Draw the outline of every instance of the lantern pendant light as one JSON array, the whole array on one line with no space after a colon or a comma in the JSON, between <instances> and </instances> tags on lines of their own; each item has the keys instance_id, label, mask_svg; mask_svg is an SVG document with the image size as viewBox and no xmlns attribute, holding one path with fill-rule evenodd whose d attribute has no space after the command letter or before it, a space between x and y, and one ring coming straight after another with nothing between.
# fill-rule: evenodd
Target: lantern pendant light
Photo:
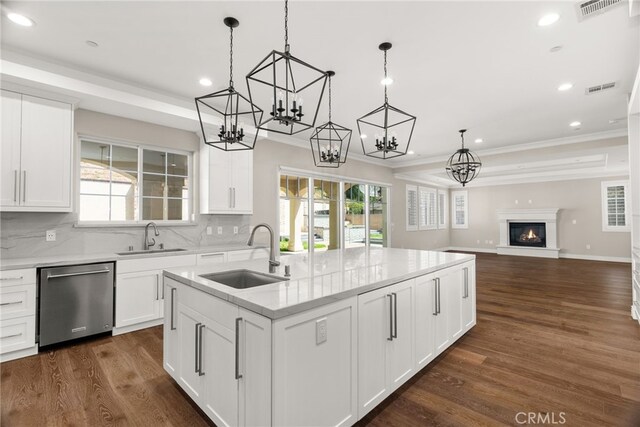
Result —
<instances>
[{"instance_id":1,"label":"lantern pendant light","mask_svg":"<svg viewBox=\"0 0 640 427\"><path fill-rule=\"evenodd\" d=\"M327 71L328 79L328 122L316 128L310 139L314 162L317 167L330 167L337 168L346 162L352 131L352 130L344 127L332 122L332 103L331 78L335 75L335 71Z\"/></svg>"},{"instance_id":2,"label":"lantern pendant light","mask_svg":"<svg viewBox=\"0 0 640 427\"><path fill-rule=\"evenodd\" d=\"M384 85L384 104L356 121L364 154L368 156L383 159L393 158L407 154L408 149L415 125L416 117L394 107L388 103L387 86L392 82L387 72L387 53L392 47L392 43L386 42L379 45L379 49L384 52ZM374 143L369 147L364 143L367 138L375 139Z\"/></svg>"},{"instance_id":3,"label":"lantern pendant light","mask_svg":"<svg viewBox=\"0 0 640 427\"><path fill-rule=\"evenodd\" d=\"M239 21L232 17L226 17L223 22L230 30L230 50L229 87L219 91L199 97L195 99L200 124L205 144L226 151L232 151L253 149L259 132L255 129L252 135L246 135L245 126L262 119L263 111L235 89L233 79L233 29L239 26ZM218 128L215 124L217 116L222 116L222 123Z\"/></svg>"},{"instance_id":4,"label":"lantern pendant light","mask_svg":"<svg viewBox=\"0 0 640 427\"><path fill-rule=\"evenodd\" d=\"M264 121L255 121L257 129L278 133L292 135L314 127L326 85L327 73L293 56L290 51L288 36L288 0L285 0L285 18L284 22L285 38L284 52L273 50L246 76L249 95L251 102L265 102L271 100L269 112Z\"/></svg>"},{"instance_id":5,"label":"lantern pendant light","mask_svg":"<svg viewBox=\"0 0 640 427\"><path fill-rule=\"evenodd\" d=\"M480 158L464 146L464 134L467 129L463 129L458 132L460 132L462 143L462 147L453 154L449 159L446 166L447 175L452 179L462 184L463 187L469 182L473 180L479 173L482 165Z\"/></svg>"}]
</instances>

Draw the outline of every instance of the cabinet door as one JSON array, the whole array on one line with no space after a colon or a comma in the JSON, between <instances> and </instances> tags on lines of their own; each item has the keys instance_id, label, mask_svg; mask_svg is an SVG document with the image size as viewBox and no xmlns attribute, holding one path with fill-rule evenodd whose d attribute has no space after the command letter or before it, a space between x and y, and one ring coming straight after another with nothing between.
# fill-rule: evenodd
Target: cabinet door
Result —
<instances>
[{"instance_id":1,"label":"cabinet door","mask_svg":"<svg viewBox=\"0 0 640 427\"><path fill-rule=\"evenodd\" d=\"M392 309L391 296L387 288L381 288L358 296L358 402L359 408L358 415L359 419L386 398L389 393L387 377L387 347L392 331L391 322L392 318L391 307Z\"/></svg>"},{"instance_id":2,"label":"cabinet door","mask_svg":"<svg viewBox=\"0 0 640 427\"><path fill-rule=\"evenodd\" d=\"M246 426L265 426L271 424L271 371L272 367L271 360L271 320L241 308L238 313L241 320L239 335L239 372L242 376L239 383L239 425Z\"/></svg>"},{"instance_id":3,"label":"cabinet door","mask_svg":"<svg viewBox=\"0 0 640 427\"><path fill-rule=\"evenodd\" d=\"M233 153L232 169L230 171L231 175L232 197L232 210L237 213L251 214L253 210L253 151L247 150Z\"/></svg>"},{"instance_id":4,"label":"cabinet door","mask_svg":"<svg viewBox=\"0 0 640 427\"><path fill-rule=\"evenodd\" d=\"M2 110L1 119L0 169L0 204L2 207L9 206L17 206L21 197L20 184L20 155L21 133L21 95L16 93L2 90L1 105Z\"/></svg>"},{"instance_id":5,"label":"cabinet door","mask_svg":"<svg viewBox=\"0 0 640 427\"><path fill-rule=\"evenodd\" d=\"M474 264L470 263L464 266L462 270L463 277L462 302L461 311L463 332L467 331L476 324L476 295L475 272L475 268Z\"/></svg>"},{"instance_id":6,"label":"cabinet door","mask_svg":"<svg viewBox=\"0 0 640 427\"><path fill-rule=\"evenodd\" d=\"M226 213L231 211L232 201L232 193L230 175L231 161L233 154L211 147L205 146L200 152L202 157L201 182L201 214L222 213Z\"/></svg>"},{"instance_id":7,"label":"cabinet door","mask_svg":"<svg viewBox=\"0 0 640 427\"><path fill-rule=\"evenodd\" d=\"M449 296L447 293L448 276L446 272L444 274L440 273L435 277L435 302L438 309L434 318L434 339L435 357L443 351L452 343L449 324L450 323L448 314L449 312L448 306Z\"/></svg>"},{"instance_id":8,"label":"cabinet door","mask_svg":"<svg viewBox=\"0 0 640 427\"><path fill-rule=\"evenodd\" d=\"M160 271L146 271L148 272L129 273L117 275L116 286L116 327L120 327L132 325L160 318L161 284L162 275Z\"/></svg>"},{"instance_id":9,"label":"cabinet door","mask_svg":"<svg viewBox=\"0 0 640 427\"><path fill-rule=\"evenodd\" d=\"M163 362L165 370L177 381L178 377L177 373L178 367L179 348L178 325L178 316L177 312L178 296L178 283L165 277L164 282L165 295L164 306L164 312L168 315L163 328Z\"/></svg>"},{"instance_id":10,"label":"cabinet door","mask_svg":"<svg viewBox=\"0 0 640 427\"><path fill-rule=\"evenodd\" d=\"M238 426L238 380L236 376L236 332L210 319L205 318L202 331L200 332L201 340L198 345L202 347L201 353L202 357L200 364L200 373L204 386L201 407L217 426Z\"/></svg>"},{"instance_id":11,"label":"cabinet door","mask_svg":"<svg viewBox=\"0 0 640 427\"><path fill-rule=\"evenodd\" d=\"M71 208L71 196L72 124L73 114L71 105L55 101L23 95L22 100L21 168L22 200L22 205L26 207L57 208Z\"/></svg>"},{"instance_id":12,"label":"cabinet door","mask_svg":"<svg viewBox=\"0 0 640 427\"><path fill-rule=\"evenodd\" d=\"M452 341L456 341L463 333L462 313L463 295L463 289L464 285L463 272L462 268L458 267L454 267L449 270L449 274L447 275L446 292L448 299L446 303L443 303L443 307L446 307L446 314L448 318L449 331Z\"/></svg>"},{"instance_id":13,"label":"cabinet door","mask_svg":"<svg viewBox=\"0 0 640 427\"><path fill-rule=\"evenodd\" d=\"M388 344L388 358L387 363L388 375L391 391L396 389L412 376L415 370L414 357L414 280L409 280L392 286L389 290L392 296L393 310L393 339Z\"/></svg>"},{"instance_id":14,"label":"cabinet door","mask_svg":"<svg viewBox=\"0 0 640 427\"><path fill-rule=\"evenodd\" d=\"M435 334L436 309L435 305L436 297L435 276L431 275L427 275L416 278L415 291L415 345L416 365L418 370L425 366L435 358L435 350L434 346L435 340L434 332Z\"/></svg>"},{"instance_id":15,"label":"cabinet door","mask_svg":"<svg viewBox=\"0 0 640 427\"><path fill-rule=\"evenodd\" d=\"M202 315L186 306L182 302L178 302L177 307L178 318L177 322L179 347L178 348L178 382L185 392L197 403L201 406L204 382L204 375L200 375L199 367L200 347L200 326L205 323L205 319Z\"/></svg>"}]
</instances>

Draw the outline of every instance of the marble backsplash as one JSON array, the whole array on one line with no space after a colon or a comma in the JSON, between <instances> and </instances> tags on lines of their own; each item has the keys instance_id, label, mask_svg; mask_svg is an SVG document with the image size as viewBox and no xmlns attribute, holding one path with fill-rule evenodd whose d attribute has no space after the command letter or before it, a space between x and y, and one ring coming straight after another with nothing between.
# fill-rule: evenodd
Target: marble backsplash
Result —
<instances>
[{"instance_id":1,"label":"marble backsplash","mask_svg":"<svg viewBox=\"0 0 640 427\"><path fill-rule=\"evenodd\" d=\"M131 244L136 251L142 249L144 238L144 227L76 227L77 213L49 213L3 212L0 216L0 258L7 259L28 257L107 253L127 251ZM250 232L251 215L200 215L197 222L191 225L177 226L158 226L160 236L154 238L157 244L162 243L168 248L233 245L246 243ZM56 230L56 241L46 242L45 235L47 230ZM206 235L206 229L209 225L213 228L213 235ZM233 226L238 226L238 235L233 234ZM217 234L217 227L222 227L222 234Z\"/></svg>"}]
</instances>

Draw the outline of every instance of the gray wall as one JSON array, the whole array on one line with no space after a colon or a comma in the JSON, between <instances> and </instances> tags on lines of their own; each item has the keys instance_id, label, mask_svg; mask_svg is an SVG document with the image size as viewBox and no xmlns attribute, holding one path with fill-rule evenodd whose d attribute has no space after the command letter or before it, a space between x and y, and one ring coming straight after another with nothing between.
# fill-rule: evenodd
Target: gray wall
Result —
<instances>
[{"instance_id":1,"label":"gray wall","mask_svg":"<svg viewBox=\"0 0 640 427\"><path fill-rule=\"evenodd\" d=\"M469 218L469 229L450 229L450 245L454 247L493 249L499 242L499 231L496 211L500 209L535 208L560 208L558 223L558 245L561 249L561 254L630 258L630 232L602 232L601 193L601 181L627 180L627 176L604 178L538 183L506 185L473 188L468 188ZM588 243L592 249L585 249ZM492 240L493 244L484 243Z\"/></svg>"},{"instance_id":2,"label":"gray wall","mask_svg":"<svg viewBox=\"0 0 640 427\"><path fill-rule=\"evenodd\" d=\"M50 256L89 253L110 253L127 250L131 244L137 249L142 248L144 231L142 226L110 227L75 227L77 220L77 213L13 213L1 212L0 217L0 257L4 259L37 256ZM120 140L196 152L200 143L198 136L194 133L134 120L78 109L75 113L75 130L77 134ZM250 216L242 215L196 215L193 225L160 227L160 236L155 239L158 243L162 242L168 247L203 246L245 243L248 237ZM45 231L55 229L57 233L56 242L45 242ZM213 226L214 235L206 235L206 226ZM217 226L223 226L223 235L217 235ZM233 235L233 226L239 226L239 235ZM194 178L194 194L198 194L197 184L198 180ZM195 199L194 212L198 212L197 196ZM78 183L74 181L74 201ZM193 163L197 167L198 161L196 156ZM78 177L77 164L74 179ZM76 154L79 141L76 139Z\"/></svg>"}]
</instances>

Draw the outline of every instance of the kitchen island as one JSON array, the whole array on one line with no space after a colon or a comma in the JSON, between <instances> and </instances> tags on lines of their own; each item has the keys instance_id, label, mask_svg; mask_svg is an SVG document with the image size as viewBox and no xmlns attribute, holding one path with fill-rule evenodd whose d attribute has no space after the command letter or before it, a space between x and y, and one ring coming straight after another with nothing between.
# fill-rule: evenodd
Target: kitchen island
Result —
<instances>
[{"instance_id":1,"label":"kitchen island","mask_svg":"<svg viewBox=\"0 0 640 427\"><path fill-rule=\"evenodd\" d=\"M184 390L217 425L262 425L287 426L352 425L475 325L475 256L466 254L382 248L354 248L319 253L282 256L273 283L238 290L201 276L229 271L248 270L269 276L267 260L256 260L205 266L164 270L165 304L164 343L164 367ZM285 267L290 266L290 277L285 277Z\"/></svg>"}]
</instances>

